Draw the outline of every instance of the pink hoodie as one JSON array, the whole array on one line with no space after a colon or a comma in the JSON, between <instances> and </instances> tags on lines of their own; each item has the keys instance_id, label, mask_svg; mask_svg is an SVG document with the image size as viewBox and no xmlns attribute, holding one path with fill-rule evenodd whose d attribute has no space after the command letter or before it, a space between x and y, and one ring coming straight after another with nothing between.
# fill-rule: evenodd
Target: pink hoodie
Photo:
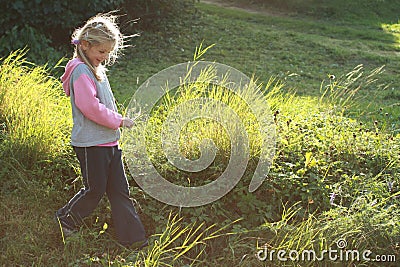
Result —
<instances>
[{"instance_id":1,"label":"pink hoodie","mask_svg":"<svg viewBox=\"0 0 400 267\"><path fill-rule=\"evenodd\" d=\"M86 117L96 123L115 130L119 128L123 117L116 111L110 109L100 102L98 98L96 97L97 91L96 85L93 79L85 74L83 74L77 78L72 85L74 89L75 105L82 113ZM77 66L85 63L78 58L74 58L68 62L65 68L65 73L61 77L62 84L64 91L67 96L70 96L70 89L71 87L70 82L72 73ZM101 146L109 146L116 145L118 141L100 145Z\"/></svg>"},{"instance_id":2,"label":"pink hoodie","mask_svg":"<svg viewBox=\"0 0 400 267\"><path fill-rule=\"evenodd\" d=\"M68 62L65 68L65 72L64 73L61 77L62 84L64 91L68 97L69 95L70 97L70 78L72 73L76 66L77 66L80 64L84 64L84 62L77 58L74 58Z\"/></svg>"}]
</instances>

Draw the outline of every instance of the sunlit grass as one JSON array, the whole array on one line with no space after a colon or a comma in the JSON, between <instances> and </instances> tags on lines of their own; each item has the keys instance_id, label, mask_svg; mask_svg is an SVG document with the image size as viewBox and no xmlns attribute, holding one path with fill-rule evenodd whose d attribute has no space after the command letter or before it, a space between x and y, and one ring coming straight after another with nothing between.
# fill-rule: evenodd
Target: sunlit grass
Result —
<instances>
[{"instance_id":1,"label":"sunlit grass","mask_svg":"<svg viewBox=\"0 0 400 267\"><path fill-rule=\"evenodd\" d=\"M221 200L206 206L192 209L176 209L159 203L136 188L131 190L138 196L139 212L151 237L149 247L137 252L119 247L113 236L108 202L103 202L77 235L64 241L53 219L54 211L75 193L80 185L77 161L73 161L68 139L71 123L69 100L62 93L61 84L47 73L46 68L25 62L23 54L15 53L3 61L0 72L0 150L2 167L0 171L1 196L0 231L1 265L10 266L269 266L281 266L282 262L260 262L255 256L260 246L265 245L272 249L322 249L334 246L338 238L345 238L350 248L369 249L376 253L397 254L400 235L398 216L400 180L398 151L400 143L398 94L396 90L398 64L394 56L398 48L393 48L393 34L397 36L399 24L383 24L384 32L357 24L352 28L344 23L280 17L270 18L223 10L200 4L204 17L193 29L197 35L193 38L183 32L179 39L165 41L169 49L148 47L147 54L134 56L109 72L118 99L125 103L145 78L170 65L191 59L194 48L202 40L216 45L204 55L206 59L228 64L258 78L257 83L271 109L277 135L276 152L269 176L260 189L253 193L248 192L249 172L230 194ZM195 180L190 180L168 164L161 149L160 131L170 109L183 102L200 96L220 99L235 109L244 122L250 137L250 153L256 165L261 144L256 119L243 99L220 88L202 94L189 88L183 88L154 110L150 126L146 129L154 163L172 182L193 185ZM230 155L229 136L220 124L207 120L197 120L183 127L179 145L184 158L199 158L199 145L204 138L212 139L220 150L214 165L221 165L197 177L198 184L210 182L223 167ZM316 266L313 261L300 266ZM171 216L171 210L175 210L180 216Z\"/></svg>"},{"instance_id":2,"label":"sunlit grass","mask_svg":"<svg viewBox=\"0 0 400 267\"><path fill-rule=\"evenodd\" d=\"M383 30L387 33L392 34L394 38L394 41L393 46L398 50L400 47L400 23L388 24L385 23L381 25Z\"/></svg>"},{"instance_id":3,"label":"sunlit grass","mask_svg":"<svg viewBox=\"0 0 400 267\"><path fill-rule=\"evenodd\" d=\"M377 255L383 255L391 257L391 261L386 261L389 265L394 263L398 254L395 247L397 241L392 239L400 230L400 225L396 219L400 214L393 202L393 198L382 199L377 203L369 196L361 196L354 199L350 207L338 207L322 214L310 214L302 221L293 221L300 209L297 204L285 208L279 221L267 222L260 226L260 235L255 244L259 257L249 258L246 263L252 266L281 266L282 262L272 253L282 250L286 252L285 257L289 262L303 266L341 266L353 263L371 265ZM372 251L368 254L369 260L363 257L363 251ZM358 251L353 255L345 255L346 251ZM315 254L302 253L312 250ZM386 248L387 244L392 244L392 247ZM324 254L324 250L332 254ZM294 261L289 260L290 256Z\"/></svg>"},{"instance_id":4,"label":"sunlit grass","mask_svg":"<svg viewBox=\"0 0 400 267\"><path fill-rule=\"evenodd\" d=\"M72 121L68 104L69 100L67 97L61 97L60 82L54 78L49 76L45 67L39 66L35 66L31 63L25 61L24 56L27 51L19 51L12 54L3 60L0 71L0 120L6 133L3 141L0 145L2 146L2 157L9 157L13 158L26 167L31 167L41 161L54 157L61 152L60 149L67 150L69 141L68 134Z\"/></svg>"}]
</instances>

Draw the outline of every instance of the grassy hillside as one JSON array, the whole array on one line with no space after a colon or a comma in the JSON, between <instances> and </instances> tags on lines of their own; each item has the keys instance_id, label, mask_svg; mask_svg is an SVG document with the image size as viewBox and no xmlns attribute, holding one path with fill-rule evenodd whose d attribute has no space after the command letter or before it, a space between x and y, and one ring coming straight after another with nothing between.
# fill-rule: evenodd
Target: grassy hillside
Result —
<instances>
[{"instance_id":1,"label":"grassy hillside","mask_svg":"<svg viewBox=\"0 0 400 267\"><path fill-rule=\"evenodd\" d=\"M203 41L205 45L216 44L207 54L204 59L223 63L236 68L250 76L254 74L261 82L266 83L270 77L276 77L286 84L284 90L294 90L300 95L319 96L323 90L321 83L328 83L330 74L339 77L345 75L361 63L366 73L384 65L384 71L379 77L379 81L372 86L364 86L357 95L360 101L355 104L362 105L362 112L356 112L358 117L363 112L368 121L380 120L382 114L386 113L386 107L391 108L390 117L396 125L400 114L398 107L399 98L397 77L399 68L399 34L397 21L390 22L374 17L367 23L358 19L350 20L315 18L297 14L290 16L282 12L275 14L258 7L256 13L232 9L216 8L212 5L199 4L200 16L191 27L180 29L178 34L168 35L148 36L144 33L133 41L137 47L126 53L126 59L112 70L111 80L118 93L117 98L123 102L131 96L137 87L153 74L171 65L187 61L192 58L195 47Z\"/></svg>"},{"instance_id":2,"label":"grassy hillside","mask_svg":"<svg viewBox=\"0 0 400 267\"><path fill-rule=\"evenodd\" d=\"M287 0L283 1L275 0L253 0L249 1L239 0L217 0L213 1L224 5L228 5L240 7L250 8L254 10L268 10L288 14L305 16L313 18L329 20L344 21L352 23L356 22L359 24L369 24L379 22L394 23L398 21L399 17L398 13L399 9L399 1L397 0L392 1L380 0L361 1L355 0L356 1L334 0L336 1L322 0L317 1L313 0Z\"/></svg>"},{"instance_id":3,"label":"grassy hillside","mask_svg":"<svg viewBox=\"0 0 400 267\"><path fill-rule=\"evenodd\" d=\"M265 258L267 251L280 250L299 252L313 250L319 255L325 250L343 250L371 251L370 258L385 256L385 263L361 259L287 260L289 266L396 266L400 259L399 251L400 235L399 207L400 193L399 123L400 119L398 21L382 20L381 14L361 21L358 16L318 16L302 13L284 12L280 9L258 8L256 13L198 3L198 17L189 28L181 27L169 35L160 32L153 35L144 34L131 42L136 45L126 51L120 63L110 68L109 77L122 111L135 91L148 77L171 65L192 60L195 49L202 41L205 46L215 44L201 59L223 63L256 77L271 109L276 130L276 153L267 180L255 193L248 192L248 185L258 159L257 148L260 136L249 134L250 142L256 147L250 153L250 163L243 178L231 192L216 202L196 208L174 208L156 201L136 186L133 177L129 177L131 192L138 204L138 210L151 237L149 247L139 252L120 248L114 240L109 205L105 199L93 215L88 218L79 233L64 241L53 219L53 212L76 192L81 185L78 165L69 145L69 133L71 125L69 99L63 95L58 77L49 76L48 69L25 62L23 53L18 52L3 60L0 69L0 192L1 211L0 216L0 265L9 266L283 266L277 257ZM231 152L225 141L226 135L212 135L223 130L217 124L201 121L189 125L185 130L188 142L182 141L182 153L191 158L198 156L198 142L204 138L213 138L219 149L212 168L193 175L180 172L169 165L162 153L158 129L170 110L183 101L197 97L199 92L190 87L178 89L173 98L166 98L155 108L152 119L153 128L146 129L155 165L172 182L185 185L189 182L200 184L210 181L226 168ZM232 96L221 91L221 99L235 106ZM239 109L238 115L252 122L247 109ZM369 15L368 9L360 8L359 12ZM202 96L211 97L207 89Z\"/></svg>"}]
</instances>

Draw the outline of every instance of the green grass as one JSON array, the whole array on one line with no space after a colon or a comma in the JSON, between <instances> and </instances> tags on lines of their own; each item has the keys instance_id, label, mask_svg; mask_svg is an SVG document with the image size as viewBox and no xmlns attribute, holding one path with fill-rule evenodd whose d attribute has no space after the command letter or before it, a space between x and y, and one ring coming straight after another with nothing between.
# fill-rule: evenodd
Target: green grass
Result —
<instances>
[{"instance_id":1,"label":"green grass","mask_svg":"<svg viewBox=\"0 0 400 267\"><path fill-rule=\"evenodd\" d=\"M2 90L0 94L1 104L0 112L2 113L1 120L6 128L13 127L3 148L2 153L2 157L8 155L14 157L25 167L31 168L33 162L40 162L46 157L55 155L60 147L67 139L67 131L71 128L70 113L67 106L68 98L61 98L61 93L59 90L59 84L53 77L47 77L47 71L45 67L30 68L28 63L23 60L25 52L11 55L3 61L1 71ZM39 95L37 92L43 92ZM69 124L65 122L66 118Z\"/></svg>"},{"instance_id":2,"label":"green grass","mask_svg":"<svg viewBox=\"0 0 400 267\"><path fill-rule=\"evenodd\" d=\"M180 29L180 33L169 36L159 35L148 39L146 33L133 41L138 46L127 53L128 58L112 70L110 77L117 94L117 98L123 102L130 98L137 87L153 74L167 67L191 59L195 47L203 41L205 45L216 44L203 59L229 65L238 69L249 76L255 75L264 84L273 76L285 83L285 90L295 89L299 95L319 96L321 82L329 80L329 75L342 76L353 70L358 64L363 64L366 73L384 65L384 71L374 86L362 88L358 94L367 120L380 119L379 108L390 109L392 121L397 124L400 112L398 106L399 99L396 92L397 76L399 65L398 33L391 29L398 25L376 20L366 24L356 20L349 21L318 19L302 16L273 16L228 9L217 8L211 5L199 4L201 16L191 27Z\"/></svg>"},{"instance_id":3,"label":"green grass","mask_svg":"<svg viewBox=\"0 0 400 267\"><path fill-rule=\"evenodd\" d=\"M264 244L274 250L313 249L319 251L335 246L337 240L343 238L348 242L347 248L370 249L376 254L396 255L399 261L400 224L399 213L400 165L398 151L400 143L399 123L398 68L398 24L377 18L361 21L348 16L344 19L311 16L298 14L273 16L220 8L198 3L200 14L191 27L177 29L173 35L146 34L134 40L136 47L130 48L120 63L110 68L109 77L118 101L126 106L136 89L151 75L171 65L191 60L196 47L203 41L205 45L215 44L202 58L226 64L257 78L272 110L277 136L276 154L269 175L262 187L253 193L248 193L248 186L258 155L259 135L253 135L252 161L243 178L231 192L216 202L197 208L174 208L158 202L136 187L130 188L138 203L138 211L151 237L149 248L138 252L120 248L114 239L108 202L104 200L75 237L63 241L53 217L53 212L80 188L80 172L68 141L71 122L68 98L63 96L60 81L48 75L46 68L26 63L23 54L16 53L3 61L0 70L0 152L1 156L0 185L0 231L1 265L10 266L281 266L282 262L261 262L254 256ZM219 126L205 121L196 121L185 128L189 142L181 139L184 154L195 159L198 155L197 143L204 137L212 137L220 149L215 165L221 170L230 152L225 139L227 135L218 136L212 135ZM168 165L155 141L153 157L158 168L170 181L185 184L188 177ZM252 117L236 97L229 94L214 94L218 98L227 99L249 123L247 130L251 131ZM188 88L165 101L171 106L198 96ZM189 177L198 185L215 177L215 168ZM330 266L333 262L287 262L288 266ZM152 118L156 126L167 116L161 105ZM148 134L148 139L160 137L155 126ZM361 261L345 263L366 266L375 264Z\"/></svg>"}]
</instances>

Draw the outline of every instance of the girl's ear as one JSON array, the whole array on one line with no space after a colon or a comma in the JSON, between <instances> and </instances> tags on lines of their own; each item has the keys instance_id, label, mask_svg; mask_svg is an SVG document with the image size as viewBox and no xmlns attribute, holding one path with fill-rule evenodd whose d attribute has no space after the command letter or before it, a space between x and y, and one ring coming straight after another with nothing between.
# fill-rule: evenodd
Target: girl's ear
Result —
<instances>
[{"instance_id":1,"label":"girl's ear","mask_svg":"<svg viewBox=\"0 0 400 267\"><path fill-rule=\"evenodd\" d=\"M86 40L82 40L81 43L82 48L84 51L88 49L89 49L90 45L90 43Z\"/></svg>"}]
</instances>

